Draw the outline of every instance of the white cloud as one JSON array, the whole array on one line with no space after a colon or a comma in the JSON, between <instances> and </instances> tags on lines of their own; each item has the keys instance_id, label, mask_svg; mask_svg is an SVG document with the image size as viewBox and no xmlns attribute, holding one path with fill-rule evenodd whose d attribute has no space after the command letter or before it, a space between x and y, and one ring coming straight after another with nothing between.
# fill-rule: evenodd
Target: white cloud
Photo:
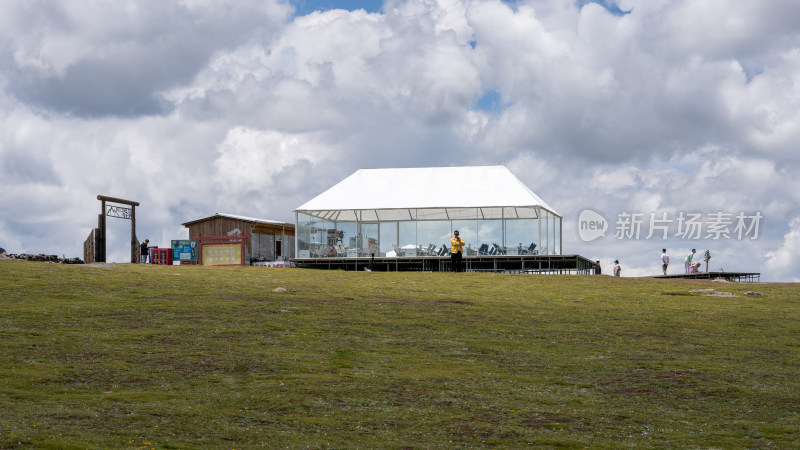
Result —
<instances>
[{"instance_id":1,"label":"white cloud","mask_svg":"<svg viewBox=\"0 0 800 450\"><path fill-rule=\"evenodd\" d=\"M287 4L274 1L240 1L230 4L197 1L169 2L148 1L121 3L90 1L62 1L54 4L11 0L3 3L4 13L0 21L0 56L0 60L15 96L48 109L84 116L131 116L160 113L167 107L158 97L161 91L186 82L207 62L214 52L235 47L257 37L263 39L279 30L292 12Z\"/></svg>"},{"instance_id":2,"label":"white cloud","mask_svg":"<svg viewBox=\"0 0 800 450\"><path fill-rule=\"evenodd\" d=\"M800 282L800 250L800 221L800 217L793 218L788 226L789 230L783 237L783 241L779 247L774 250L768 251L764 253L766 260L765 266L771 279L798 282Z\"/></svg>"},{"instance_id":3,"label":"white cloud","mask_svg":"<svg viewBox=\"0 0 800 450\"><path fill-rule=\"evenodd\" d=\"M270 187L281 181L277 176L282 172L295 165L305 163L322 168L322 163L333 153L333 149L316 144L311 136L299 135L289 135L273 131L263 131L238 127L229 131L225 139L219 146L219 155L215 162L215 182L222 190L224 196L233 196L251 191L257 191L268 194Z\"/></svg>"}]
</instances>

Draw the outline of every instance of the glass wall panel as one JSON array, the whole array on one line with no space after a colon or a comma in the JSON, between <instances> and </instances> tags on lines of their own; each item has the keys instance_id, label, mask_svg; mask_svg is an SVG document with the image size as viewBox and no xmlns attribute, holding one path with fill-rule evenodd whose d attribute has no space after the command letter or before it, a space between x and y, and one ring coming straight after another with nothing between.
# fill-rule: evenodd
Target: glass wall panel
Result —
<instances>
[{"instance_id":1,"label":"glass wall panel","mask_svg":"<svg viewBox=\"0 0 800 450\"><path fill-rule=\"evenodd\" d=\"M386 222L380 222L380 256L386 256L387 253L394 250L394 246L398 244L398 222L394 221L390 221Z\"/></svg>"},{"instance_id":2,"label":"glass wall panel","mask_svg":"<svg viewBox=\"0 0 800 450\"><path fill-rule=\"evenodd\" d=\"M541 219L540 223L542 240L540 254L553 255L562 254L561 241L561 218L551 213L545 211L541 211Z\"/></svg>"},{"instance_id":3,"label":"glass wall panel","mask_svg":"<svg viewBox=\"0 0 800 450\"><path fill-rule=\"evenodd\" d=\"M390 210L378 210L376 211L379 222L384 222L406 220L411 220L409 210L405 209L400 210L392 209Z\"/></svg>"},{"instance_id":4,"label":"glass wall panel","mask_svg":"<svg viewBox=\"0 0 800 450\"><path fill-rule=\"evenodd\" d=\"M297 245L298 257L303 258L307 258L311 257L310 254L311 229L310 222L312 221L312 217L306 214L298 213L297 216L297 221L295 234L297 239L296 241Z\"/></svg>"},{"instance_id":5,"label":"glass wall panel","mask_svg":"<svg viewBox=\"0 0 800 450\"><path fill-rule=\"evenodd\" d=\"M452 237L451 230L451 222L446 220L439 220L437 221L421 221L417 222L417 241L421 254L428 256L433 256L438 255L444 243L449 243L449 239Z\"/></svg>"},{"instance_id":6,"label":"glass wall panel","mask_svg":"<svg viewBox=\"0 0 800 450\"><path fill-rule=\"evenodd\" d=\"M562 221L561 218L555 217L555 231L556 229L554 246L555 250L555 254L562 254L561 245L561 225Z\"/></svg>"},{"instance_id":7,"label":"glass wall panel","mask_svg":"<svg viewBox=\"0 0 800 450\"><path fill-rule=\"evenodd\" d=\"M477 247L477 254L482 255L492 255L507 254L503 245L503 234L502 232L503 220L478 220Z\"/></svg>"},{"instance_id":8,"label":"glass wall panel","mask_svg":"<svg viewBox=\"0 0 800 450\"><path fill-rule=\"evenodd\" d=\"M447 216L450 220L476 220L481 218L481 212L479 208L448 208L446 212Z\"/></svg>"},{"instance_id":9,"label":"glass wall panel","mask_svg":"<svg viewBox=\"0 0 800 450\"><path fill-rule=\"evenodd\" d=\"M357 222L336 222L337 230L335 248L337 258L338 257L344 257L348 256L347 249L357 249ZM351 251L351 257L353 254Z\"/></svg>"},{"instance_id":10,"label":"glass wall panel","mask_svg":"<svg viewBox=\"0 0 800 450\"><path fill-rule=\"evenodd\" d=\"M398 239L401 252L406 256L416 256L417 241L416 237L416 228L417 222L413 221L403 221L399 223L399 234Z\"/></svg>"},{"instance_id":11,"label":"glass wall panel","mask_svg":"<svg viewBox=\"0 0 800 450\"><path fill-rule=\"evenodd\" d=\"M465 241L467 245L464 248L463 256L470 256L477 255L478 229L478 221L474 220L456 220L452 222L452 229L447 238L443 243L447 245L448 249L450 248L450 240L453 236L453 232L458 229L460 238Z\"/></svg>"},{"instance_id":12,"label":"glass wall panel","mask_svg":"<svg viewBox=\"0 0 800 450\"><path fill-rule=\"evenodd\" d=\"M550 216L549 212L542 211L540 223L541 231L541 246L540 255L549 255L550 251L549 234L550 222L549 218Z\"/></svg>"},{"instance_id":13,"label":"glass wall panel","mask_svg":"<svg viewBox=\"0 0 800 450\"><path fill-rule=\"evenodd\" d=\"M441 208L437 209L427 208L429 209L416 209L416 220L442 220L447 219L448 215L446 210Z\"/></svg>"},{"instance_id":14,"label":"glass wall panel","mask_svg":"<svg viewBox=\"0 0 800 450\"><path fill-rule=\"evenodd\" d=\"M538 218L537 208L533 207L519 207L515 208L518 218Z\"/></svg>"},{"instance_id":15,"label":"glass wall panel","mask_svg":"<svg viewBox=\"0 0 800 450\"><path fill-rule=\"evenodd\" d=\"M532 254L538 247L538 231L537 220L533 219L514 219L505 221L505 244L508 255L523 255Z\"/></svg>"},{"instance_id":16,"label":"glass wall panel","mask_svg":"<svg viewBox=\"0 0 800 450\"><path fill-rule=\"evenodd\" d=\"M296 231L298 244L298 258L308 257L315 258L331 256L331 252L335 253L334 249L336 232L334 223L314 217L309 215L298 213L298 230Z\"/></svg>"},{"instance_id":17,"label":"glass wall panel","mask_svg":"<svg viewBox=\"0 0 800 450\"><path fill-rule=\"evenodd\" d=\"M486 208L481 208L481 212L482 218L487 219L499 219L503 218L503 208L497 207L484 207Z\"/></svg>"},{"instance_id":18,"label":"glass wall panel","mask_svg":"<svg viewBox=\"0 0 800 450\"><path fill-rule=\"evenodd\" d=\"M368 257L372 255L379 256L378 233L378 223L360 223L360 231L357 238L358 250L359 256Z\"/></svg>"}]
</instances>

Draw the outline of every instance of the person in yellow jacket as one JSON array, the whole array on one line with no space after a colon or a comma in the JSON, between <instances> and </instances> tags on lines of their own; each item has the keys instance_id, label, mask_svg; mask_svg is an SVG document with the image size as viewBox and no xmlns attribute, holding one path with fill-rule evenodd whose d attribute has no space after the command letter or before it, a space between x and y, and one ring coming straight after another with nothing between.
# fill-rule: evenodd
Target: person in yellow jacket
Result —
<instances>
[{"instance_id":1,"label":"person in yellow jacket","mask_svg":"<svg viewBox=\"0 0 800 450\"><path fill-rule=\"evenodd\" d=\"M463 248L467 243L461 239L460 239L458 230L454 230L454 236L451 240L451 260L452 270L455 272L463 272L462 261L462 256Z\"/></svg>"}]
</instances>

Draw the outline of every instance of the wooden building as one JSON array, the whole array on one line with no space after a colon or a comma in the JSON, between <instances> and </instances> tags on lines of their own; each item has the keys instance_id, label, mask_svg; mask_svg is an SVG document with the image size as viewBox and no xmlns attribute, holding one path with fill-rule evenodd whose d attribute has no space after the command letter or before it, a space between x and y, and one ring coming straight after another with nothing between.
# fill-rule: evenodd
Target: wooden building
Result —
<instances>
[{"instance_id":1,"label":"wooden building","mask_svg":"<svg viewBox=\"0 0 800 450\"><path fill-rule=\"evenodd\" d=\"M189 229L189 239L241 236L246 237L244 243L244 264L260 261L271 261L294 258L295 244L295 225L291 223L226 214L218 213L212 216L184 223L182 225Z\"/></svg>"}]
</instances>

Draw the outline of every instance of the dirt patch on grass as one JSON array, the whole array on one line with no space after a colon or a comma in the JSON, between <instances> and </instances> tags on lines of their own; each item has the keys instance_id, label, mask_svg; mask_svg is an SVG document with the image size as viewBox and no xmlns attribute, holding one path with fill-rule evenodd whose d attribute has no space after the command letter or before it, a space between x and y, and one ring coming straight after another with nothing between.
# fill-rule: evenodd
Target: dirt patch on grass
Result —
<instances>
[{"instance_id":1,"label":"dirt patch on grass","mask_svg":"<svg viewBox=\"0 0 800 450\"><path fill-rule=\"evenodd\" d=\"M407 305L423 303L426 301L420 300L404 299L394 298L389 299L381 299L376 301L375 303L380 304L392 304Z\"/></svg>"},{"instance_id":2,"label":"dirt patch on grass","mask_svg":"<svg viewBox=\"0 0 800 450\"><path fill-rule=\"evenodd\" d=\"M469 301L461 300L438 300L437 303L449 304L464 305L474 305L475 303Z\"/></svg>"},{"instance_id":3,"label":"dirt patch on grass","mask_svg":"<svg viewBox=\"0 0 800 450\"><path fill-rule=\"evenodd\" d=\"M618 395L644 395L662 393L670 390L675 397L696 395L694 389L687 391L687 387L696 389L708 382L712 377L708 374L702 372L682 371L659 371L648 369L641 369L636 371L627 373L622 377L609 378L602 380L598 380L598 384L605 390Z\"/></svg>"},{"instance_id":4,"label":"dirt patch on grass","mask_svg":"<svg viewBox=\"0 0 800 450\"><path fill-rule=\"evenodd\" d=\"M737 296L730 292L724 292L718 291L714 289L701 289L699 290L693 290L689 292L692 293L699 294L704 296L725 297L735 297Z\"/></svg>"}]
</instances>

